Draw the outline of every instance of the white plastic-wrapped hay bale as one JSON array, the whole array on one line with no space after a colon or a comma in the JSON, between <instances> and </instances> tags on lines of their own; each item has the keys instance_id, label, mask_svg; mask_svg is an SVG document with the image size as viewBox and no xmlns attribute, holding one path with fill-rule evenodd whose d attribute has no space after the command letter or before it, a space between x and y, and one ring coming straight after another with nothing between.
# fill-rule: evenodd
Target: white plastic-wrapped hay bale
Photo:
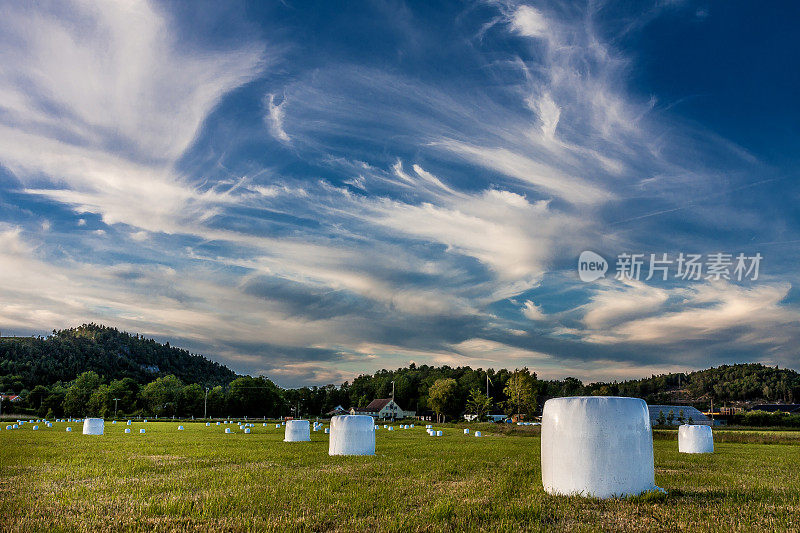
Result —
<instances>
[{"instance_id":1,"label":"white plastic-wrapped hay bale","mask_svg":"<svg viewBox=\"0 0 800 533\"><path fill-rule=\"evenodd\" d=\"M443 431L439 430L440 431L436 431L436 436L438 437L443 436Z\"/></svg>"},{"instance_id":2,"label":"white plastic-wrapped hay bale","mask_svg":"<svg viewBox=\"0 0 800 533\"><path fill-rule=\"evenodd\" d=\"M467 435L471 432L470 431L468 428L465 428L463 431L464 434Z\"/></svg>"},{"instance_id":3,"label":"white plastic-wrapped hay bale","mask_svg":"<svg viewBox=\"0 0 800 533\"><path fill-rule=\"evenodd\" d=\"M713 435L712 428L706 425L691 425L685 424L678 427L678 445L680 453L690 453L694 454L703 453L714 453Z\"/></svg>"},{"instance_id":4,"label":"white plastic-wrapped hay bale","mask_svg":"<svg viewBox=\"0 0 800 533\"><path fill-rule=\"evenodd\" d=\"M184 426L180 425L179 425L177 429L178 430L184 430Z\"/></svg>"},{"instance_id":5,"label":"white plastic-wrapped hay bale","mask_svg":"<svg viewBox=\"0 0 800 533\"><path fill-rule=\"evenodd\" d=\"M143 428L141 429L140 429L139 433L141 434L145 434L146 432L147 431Z\"/></svg>"},{"instance_id":6,"label":"white plastic-wrapped hay bale","mask_svg":"<svg viewBox=\"0 0 800 533\"><path fill-rule=\"evenodd\" d=\"M275 428L278 429L282 428L281 427L281 424L275 424Z\"/></svg>"},{"instance_id":7,"label":"white plastic-wrapped hay bale","mask_svg":"<svg viewBox=\"0 0 800 533\"><path fill-rule=\"evenodd\" d=\"M332 417L330 426L329 455L375 455L375 431L372 417L365 415L342 415Z\"/></svg>"},{"instance_id":8,"label":"white plastic-wrapped hay bale","mask_svg":"<svg viewBox=\"0 0 800 533\"><path fill-rule=\"evenodd\" d=\"M232 433L231 428L225 428L225 433L228 434Z\"/></svg>"},{"instance_id":9,"label":"white plastic-wrapped hay bale","mask_svg":"<svg viewBox=\"0 0 800 533\"><path fill-rule=\"evenodd\" d=\"M88 418L84 420L83 431L83 435L102 435L104 432L104 420L101 418Z\"/></svg>"},{"instance_id":10,"label":"white plastic-wrapped hay bale","mask_svg":"<svg viewBox=\"0 0 800 533\"><path fill-rule=\"evenodd\" d=\"M208 422L206 422L205 425L206 427L210 427L210 423Z\"/></svg>"},{"instance_id":11,"label":"white plastic-wrapped hay bale","mask_svg":"<svg viewBox=\"0 0 800 533\"><path fill-rule=\"evenodd\" d=\"M285 435L284 442L299 442L310 441L310 424L308 420L288 420L285 425Z\"/></svg>"},{"instance_id":12,"label":"white plastic-wrapped hay bale","mask_svg":"<svg viewBox=\"0 0 800 533\"><path fill-rule=\"evenodd\" d=\"M70 427L66 427L66 432L71 432L72 430L72 428Z\"/></svg>"},{"instance_id":13,"label":"white plastic-wrapped hay bale","mask_svg":"<svg viewBox=\"0 0 800 533\"><path fill-rule=\"evenodd\" d=\"M124 431L125 434L129 434L131 433L131 429L127 428Z\"/></svg>"},{"instance_id":14,"label":"white plastic-wrapped hay bale","mask_svg":"<svg viewBox=\"0 0 800 533\"><path fill-rule=\"evenodd\" d=\"M219 426L220 424L220 422L216 422L216 425Z\"/></svg>"},{"instance_id":15,"label":"white plastic-wrapped hay bale","mask_svg":"<svg viewBox=\"0 0 800 533\"><path fill-rule=\"evenodd\" d=\"M131 422L129 419L127 422L128 427L129 426L131 426Z\"/></svg>"},{"instance_id":16,"label":"white plastic-wrapped hay bale","mask_svg":"<svg viewBox=\"0 0 800 533\"><path fill-rule=\"evenodd\" d=\"M245 434L250 434L251 432L250 428L245 428L244 431Z\"/></svg>"},{"instance_id":17,"label":"white plastic-wrapped hay bale","mask_svg":"<svg viewBox=\"0 0 800 533\"><path fill-rule=\"evenodd\" d=\"M114 420L113 422L112 420L112 425L116 424L116 420Z\"/></svg>"},{"instance_id":18,"label":"white plastic-wrapped hay bale","mask_svg":"<svg viewBox=\"0 0 800 533\"><path fill-rule=\"evenodd\" d=\"M475 437L481 437L482 435L481 431L475 431L474 434Z\"/></svg>"},{"instance_id":19,"label":"white plastic-wrapped hay bale","mask_svg":"<svg viewBox=\"0 0 800 533\"><path fill-rule=\"evenodd\" d=\"M329 434L330 432L330 428L325 428L324 431L325 434Z\"/></svg>"},{"instance_id":20,"label":"white plastic-wrapped hay bale","mask_svg":"<svg viewBox=\"0 0 800 533\"><path fill-rule=\"evenodd\" d=\"M33 430L38 430L39 428L39 426L38 425L34 425L32 429Z\"/></svg>"},{"instance_id":21,"label":"white plastic-wrapped hay bale","mask_svg":"<svg viewBox=\"0 0 800 533\"><path fill-rule=\"evenodd\" d=\"M549 494L590 496L600 498L635 495L655 489L652 435L648 407L642 399L619 397L567 397L548 400L544 405L541 438L541 465L544 490Z\"/></svg>"}]
</instances>

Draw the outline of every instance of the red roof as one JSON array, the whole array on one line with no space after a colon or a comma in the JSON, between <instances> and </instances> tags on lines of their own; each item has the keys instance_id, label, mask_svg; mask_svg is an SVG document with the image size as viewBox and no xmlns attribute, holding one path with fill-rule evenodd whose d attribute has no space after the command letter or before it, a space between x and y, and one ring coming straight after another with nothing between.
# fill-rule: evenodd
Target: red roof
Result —
<instances>
[{"instance_id":1,"label":"red roof","mask_svg":"<svg viewBox=\"0 0 800 533\"><path fill-rule=\"evenodd\" d=\"M384 407L392 401L391 397L386 399L376 399L369 403L364 410L367 411L372 411L377 412L381 411Z\"/></svg>"},{"instance_id":2,"label":"red roof","mask_svg":"<svg viewBox=\"0 0 800 533\"><path fill-rule=\"evenodd\" d=\"M20 399L19 395L3 395L1 396L3 400L11 401L12 402L19 401Z\"/></svg>"}]
</instances>

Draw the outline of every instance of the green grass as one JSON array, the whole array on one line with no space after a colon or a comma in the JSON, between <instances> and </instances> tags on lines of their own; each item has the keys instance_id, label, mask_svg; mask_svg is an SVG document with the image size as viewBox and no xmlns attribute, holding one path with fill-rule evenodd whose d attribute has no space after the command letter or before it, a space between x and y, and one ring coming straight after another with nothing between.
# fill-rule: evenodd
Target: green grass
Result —
<instances>
[{"instance_id":1,"label":"green grass","mask_svg":"<svg viewBox=\"0 0 800 533\"><path fill-rule=\"evenodd\" d=\"M656 483L668 492L618 500L600 500L548 496L542 491L539 458L539 439L536 431L502 434L496 426L483 425L484 438L464 436L459 428L444 426L445 437L431 439L419 425L414 430L378 431L376 457L328 457L326 434L313 431L311 443L282 443L283 431L257 424L252 433L223 434L223 426L185 423L186 431L176 431L178 423L133 423L131 434L124 435L125 424L107 425L105 436L82 436L80 424L72 424L73 433L65 433L65 423L55 423L52 429L31 430L31 424L12 431L0 430L0 531L202 530L301 531L681 531L776 531L800 529L800 447L784 443L718 442L716 454L696 456L677 454L677 444L669 434L655 438ZM138 434L139 427L147 427L146 435Z\"/></svg>"}]
</instances>

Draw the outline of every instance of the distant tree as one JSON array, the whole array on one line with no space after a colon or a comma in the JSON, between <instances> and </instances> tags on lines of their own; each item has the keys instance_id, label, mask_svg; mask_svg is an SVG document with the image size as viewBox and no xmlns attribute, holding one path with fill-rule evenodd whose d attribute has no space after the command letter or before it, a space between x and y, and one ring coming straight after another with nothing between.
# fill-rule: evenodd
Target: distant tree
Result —
<instances>
[{"instance_id":1,"label":"distant tree","mask_svg":"<svg viewBox=\"0 0 800 533\"><path fill-rule=\"evenodd\" d=\"M470 397L466 404L466 408L467 412L477 415L477 420L482 421L491 408L492 403L491 399L477 389L473 389L470 394Z\"/></svg>"},{"instance_id":2,"label":"distant tree","mask_svg":"<svg viewBox=\"0 0 800 533\"><path fill-rule=\"evenodd\" d=\"M159 416L171 416L176 414L183 388L183 384L178 378L173 375L160 377L144 386L141 391L141 395L144 402L150 413Z\"/></svg>"},{"instance_id":3,"label":"distant tree","mask_svg":"<svg viewBox=\"0 0 800 533\"><path fill-rule=\"evenodd\" d=\"M678 415L678 420L680 424L683 424L685 419L683 409L680 409Z\"/></svg>"},{"instance_id":4,"label":"distant tree","mask_svg":"<svg viewBox=\"0 0 800 533\"><path fill-rule=\"evenodd\" d=\"M86 414L90 416L95 416L104 418L108 415L110 407L109 404L112 403L108 385L102 384L96 389L92 393L87 403ZM111 408L111 412L113 415L113 408Z\"/></svg>"},{"instance_id":5,"label":"distant tree","mask_svg":"<svg viewBox=\"0 0 800 533\"><path fill-rule=\"evenodd\" d=\"M687 423L690 425L692 425L694 422L693 417L690 416L688 419Z\"/></svg>"},{"instance_id":6,"label":"distant tree","mask_svg":"<svg viewBox=\"0 0 800 533\"><path fill-rule=\"evenodd\" d=\"M516 370L508 379L505 386L504 393L507 398L506 403L506 412L511 415L533 414L537 407L537 402L535 382L536 380L535 374L531 375L528 369Z\"/></svg>"},{"instance_id":7,"label":"distant tree","mask_svg":"<svg viewBox=\"0 0 800 533\"><path fill-rule=\"evenodd\" d=\"M667 415L667 420L668 424L672 425L674 420L674 414L672 410L670 410Z\"/></svg>"},{"instance_id":8,"label":"distant tree","mask_svg":"<svg viewBox=\"0 0 800 533\"><path fill-rule=\"evenodd\" d=\"M445 379L437 379L428 391L428 404L437 415L437 421L444 420L445 415L453 411L457 397L458 389L456 380L452 378Z\"/></svg>"},{"instance_id":9,"label":"distant tree","mask_svg":"<svg viewBox=\"0 0 800 533\"><path fill-rule=\"evenodd\" d=\"M662 409L659 413L657 420L658 425L666 425L667 421L665 416L663 412L663 410Z\"/></svg>"},{"instance_id":10,"label":"distant tree","mask_svg":"<svg viewBox=\"0 0 800 533\"><path fill-rule=\"evenodd\" d=\"M92 371L88 371L81 374L71 382L65 396L63 405L65 414L69 416L82 416L87 414L88 403L90 398L94 392L102 383L101 377L96 373Z\"/></svg>"},{"instance_id":11,"label":"distant tree","mask_svg":"<svg viewBox=\"0 0 800 533\"><path fill-rule=\"evenodd\" d=\"M239 416L278 416L283 402L283 395L276 385L270 380L264 377L243 376L232 381L227 392L228 407L232 414ZM324 390L318 399L309 388L304 397L303 407L308 411L317 414L322 405L321 399L324 398ZM311 404L315 404L313 408Z\"/></svg>"}]
</instances>

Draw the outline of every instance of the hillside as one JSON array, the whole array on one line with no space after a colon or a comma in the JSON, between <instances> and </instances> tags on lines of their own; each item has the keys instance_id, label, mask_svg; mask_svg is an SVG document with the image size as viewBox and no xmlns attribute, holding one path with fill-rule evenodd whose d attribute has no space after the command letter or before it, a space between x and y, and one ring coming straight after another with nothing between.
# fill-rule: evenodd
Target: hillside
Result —
<instances>
[{"instance_id":1,"label":"hillside","mask_svg":"<svg viewBox=\"0 0 800 533\"><path fill-rule=\"evenodd\" d=\"M717 406L721 401L738 404L769 403L775 402L794 403L800 401L800 373L791 369L772 367L757 363L724 365L689 373L672 373L618 383L593 383L585 387L587 394L613 394L640 397L651 403L681 403L708 404L712 399Z\"/></svg>"},{"instance_id":2,"label":"hillside","mask_svg":"<svg viewBox=\"0 0 800 533\"><path fill-rule=\"evenodd\" d=\"M37 385L48 386L58 381L65 382L71 381L82 372L93 371L103 376L108 380L130 378L141 384L147 383L160 376L172 374L187 383L200 383L206 385L227 385L237 376L234 372L220 364L178 348L136 335L132 335L113 328L88 323L79 327L57 331L45 338L37 337L0 338L0 390L11 390L31 389Z\"/></svg>"}]
</instances>

